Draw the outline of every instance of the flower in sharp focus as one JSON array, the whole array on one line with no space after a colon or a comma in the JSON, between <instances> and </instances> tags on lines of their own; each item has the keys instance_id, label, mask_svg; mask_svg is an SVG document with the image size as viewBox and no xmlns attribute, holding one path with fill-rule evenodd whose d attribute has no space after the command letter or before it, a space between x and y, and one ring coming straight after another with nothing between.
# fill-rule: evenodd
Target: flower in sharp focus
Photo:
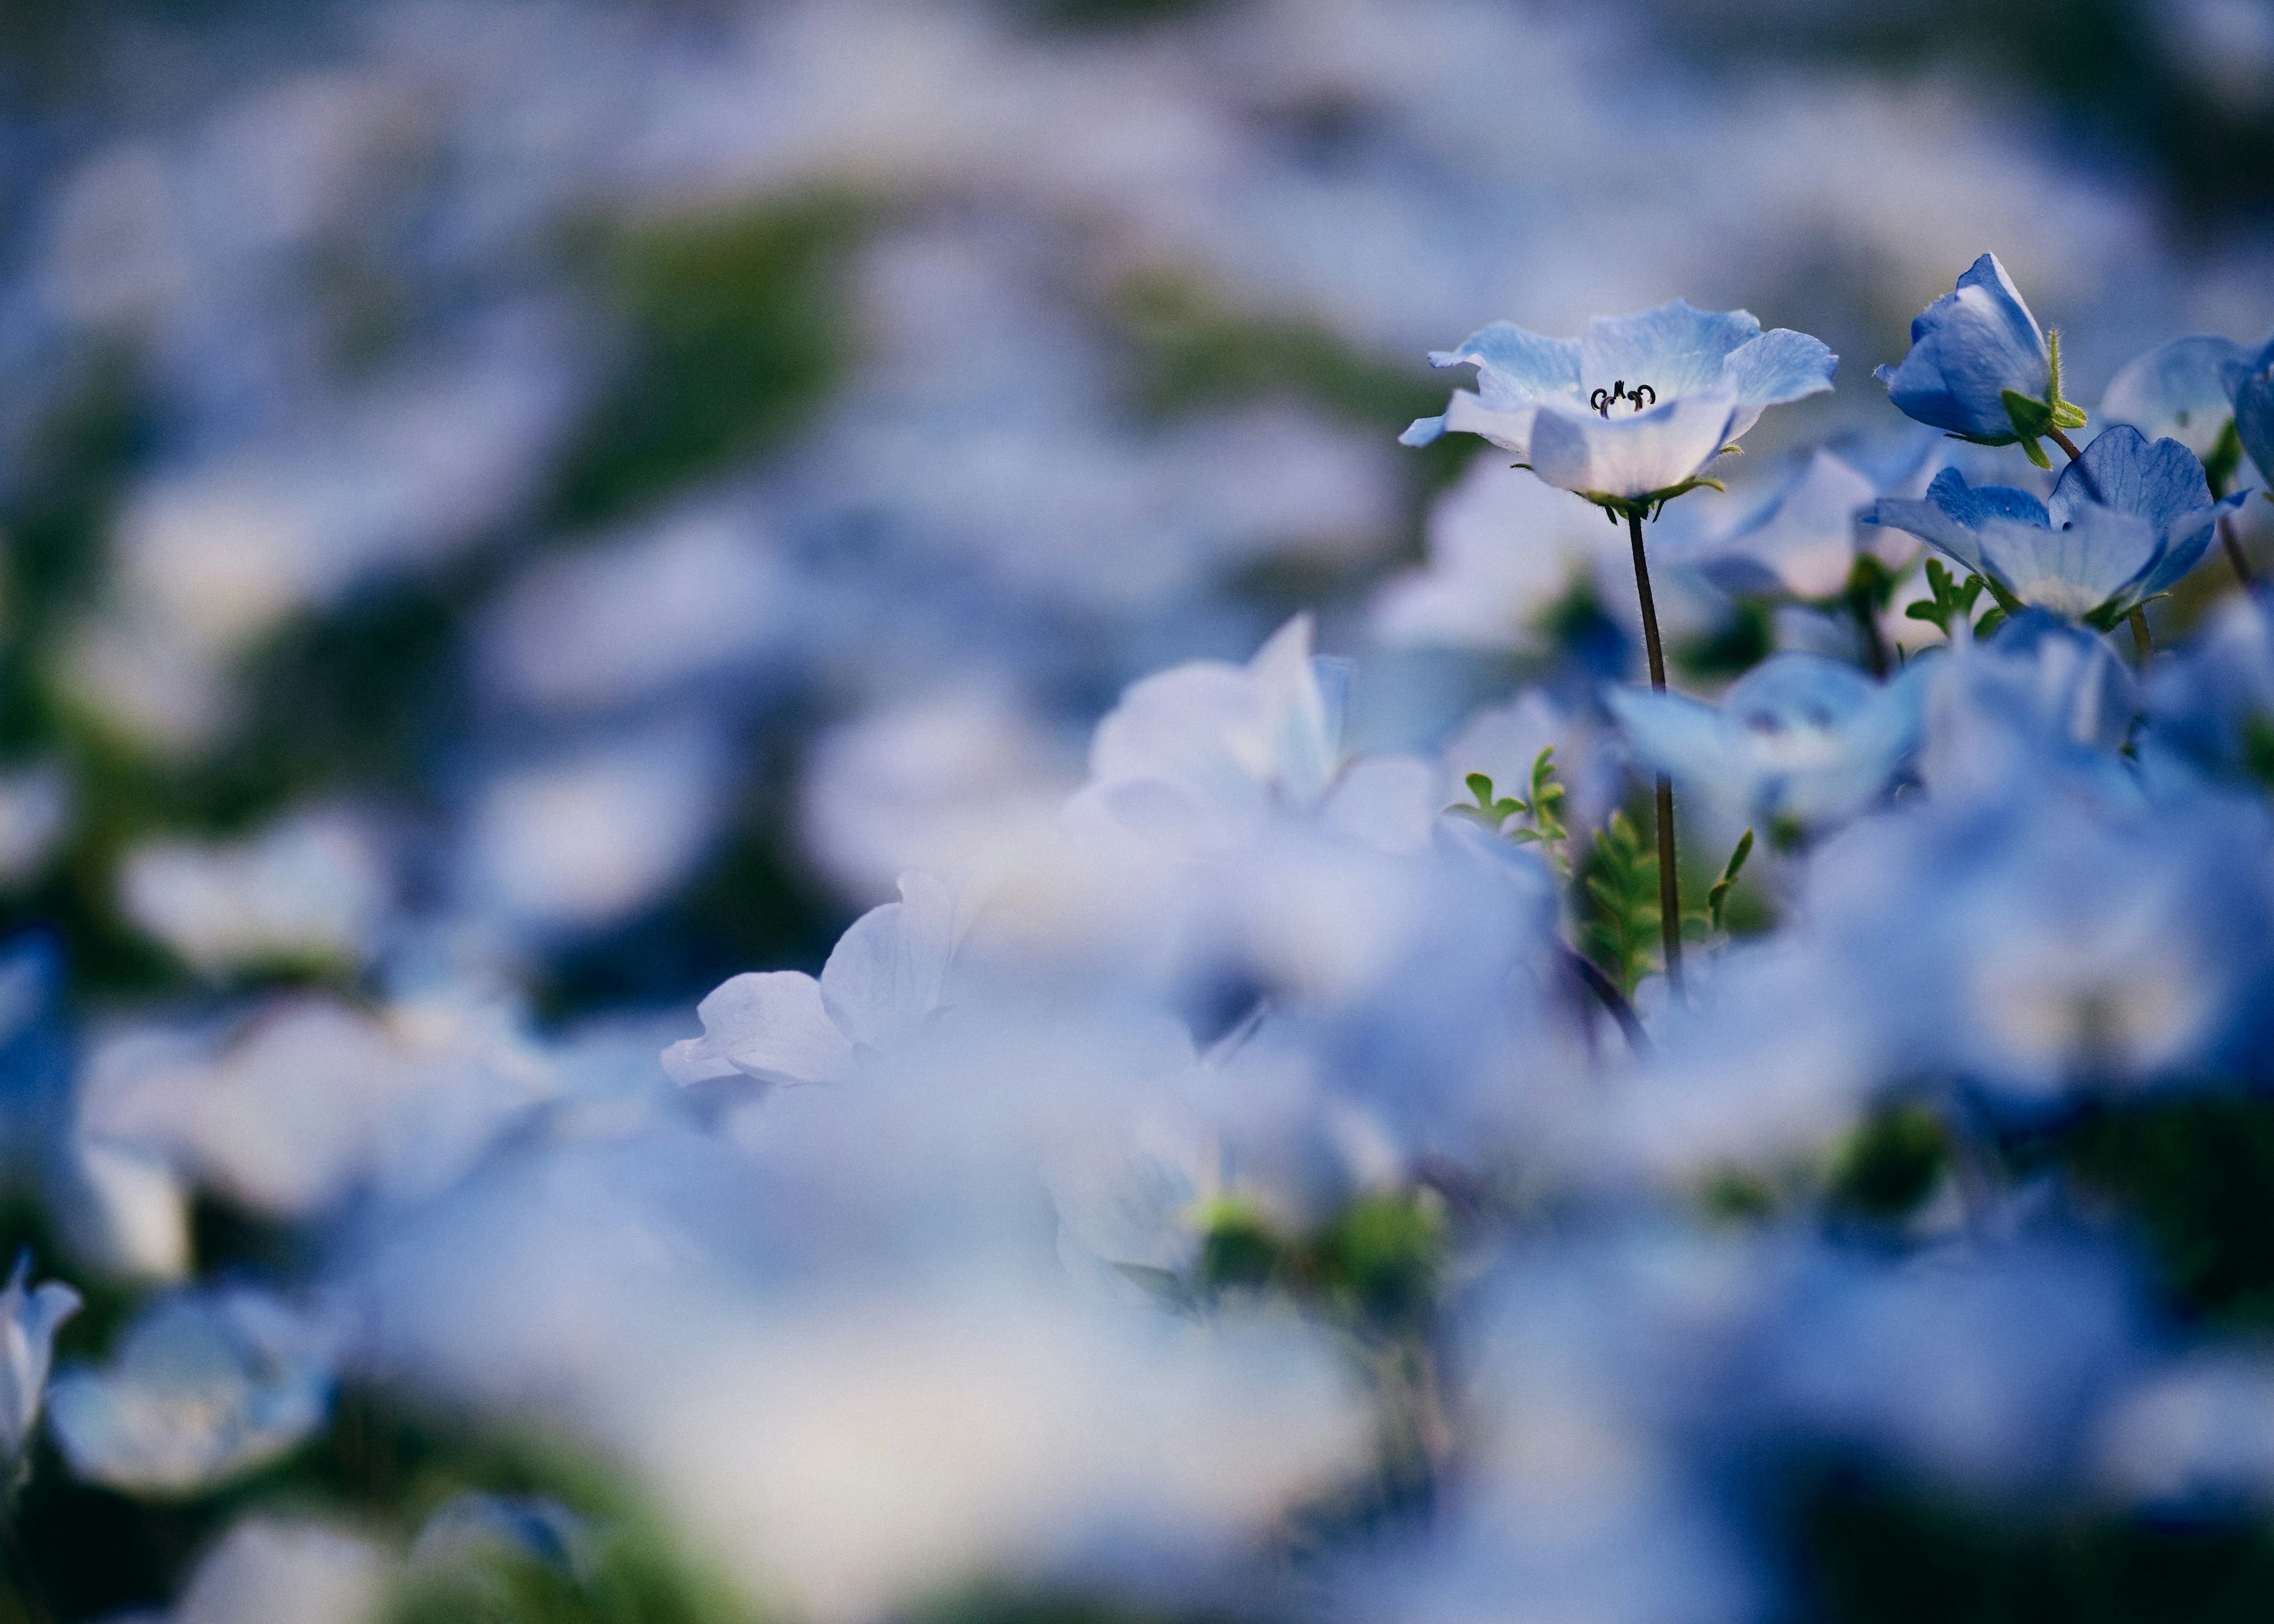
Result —
<instances>
[{"instance_id":1,"label":"flower in sharp focus","mask_svg":"<svg viewBox=\"0 0 2274 1624\"><path fill-rule=\"evenodd\" d=\"M1704 312L1680 300L1631 316L1594 319L1581 339L1551 339L1503 320L1480 330L1455 350L1432 353L1434 366L1474 365L1479 388L1456 391L1443 417L1416 420L1400 439L1409 446L1425 445L1449 431L1473 432L1515 454L1542 479L1616 511L1653 506L1704 482L1706 468L1754 425L1764 409L1830 389L1837 358L1818 339L1784 328L1764 333L1750 312Z\"/></svg>"},{"instance_id":2,"label":"flower in sharp focus","mask_svg":"<svg viewBox=\"0 0 2274 1624\"><path fill-rule=\"evenodd\" d=\"M1962 439L1994 445L2020 443L2040 468L2049 463L2038 440L2049 433L2083 425L2087 415L2061 396L2058 334L2049 342L1995 254L1985 253L1959 280L1957 285L1912 321L1910 350L1899 365L1879 367L1875 374L1888 387L1891 402L1909 417Z\"/></svg>"},{"instance_id":3,"label":"flower in sharp focus","mask_svg":"<svg viewBox=\"0 0 2274 1624\"><path fill-rule=\"evenodd\" d=\"M2149 440L2135 429L2120 425L2102 433L2062 473L2048 501L2006 485L1971 487L1954 468L1939 473L1924 500L1881 499L1868 522L1910 531L1983 576L2008 610L2029 605L2105 630L2139 605L2169 589L2199 561L2210 541L2218 514L2240 498L2212 499L2201 462L2176 440Z\"/></svg>"},{"instance_id":4,"label":"flower in sharp focus","mask_svg":"<svg viewBox=\"0 0 2274 1624\"><path fill-rule=\"evenodd\" d=\"M70 1286L53 1281L29 1287L30 1253L20 1255L5 1289L0 1289L0 1491L10 1485L38 1417L51 1362L54 1340L59 1327L80 1308L81 1297Z\"/></svg>"},{"instance_id":5,"label":"flower in sharp focus","mask_svg":"<svg viewBox=\"0 0 2274 1624\"><path fill-rule=\"evenodd\" d=\"M2231 403L2240 446L2270 485L2274 485L2274 335L2255 352L2239 354L2222 362L2221 377Z\"/></svg>"},{"instance_id":6,"label":"flower in sharp focus","mask_svg":"<svg viewBox=\"0 0 2274 1624\"><path fill-rule=\"evenodd\" d=\"M1620 688L1607 694L1608 703L1633 755L1651 770L1683 780L1743 816L1811 829L1855 816L1887 791L1919 742L1925 661L1912 666L1891 682L1878 684L1850 665L1814 654L1788 652L1773 656L1731 687L1719 708L1675 694Z\"/></svg>"}]
</instances>

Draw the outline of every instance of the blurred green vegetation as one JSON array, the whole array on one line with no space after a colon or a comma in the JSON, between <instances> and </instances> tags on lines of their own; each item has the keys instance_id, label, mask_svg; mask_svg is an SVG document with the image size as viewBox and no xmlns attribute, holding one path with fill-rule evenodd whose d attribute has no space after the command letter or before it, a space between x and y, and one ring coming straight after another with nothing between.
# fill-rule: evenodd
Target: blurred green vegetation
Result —
<instances>
[{"instance_id":1,"label":"blurred green vegetation","mask_svg":"<svg viewBox=\"0 0 2274 1624\"><path fill-rule=\"evenodd\" d=\"M844 194L613 228L603 234L597 253L602 296L629 335L626 354L563 461L546 510L552 526L574 532L618 519L751 455L807 415L825 396L851 359L855 339L844 294L848 260L873 213L872 207Z\"/></svg>"}]
</instances>

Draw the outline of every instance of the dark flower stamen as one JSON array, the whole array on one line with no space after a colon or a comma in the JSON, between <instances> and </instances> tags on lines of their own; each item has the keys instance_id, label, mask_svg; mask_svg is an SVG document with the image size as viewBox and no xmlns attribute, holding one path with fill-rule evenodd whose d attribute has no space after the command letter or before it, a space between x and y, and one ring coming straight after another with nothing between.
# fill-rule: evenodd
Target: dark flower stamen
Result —
<instances>
[{"instance_id":1,"label":"dark flower stamen","mask_svg":"<svg viewBox=\"0 0 2274 1624\"><path fill-rule=\"evenodd\" d=\"M1649 405L1656 403L1658 398L1654 388L1647 384L1638 384L1630 392L1623 380L1617 380L1609 390L1597 387L1590 397L1590 405L1607 419L1612 402L1623 399L1631 402L1634 410L1640 412Z\"/></svg>"}]
</instances>

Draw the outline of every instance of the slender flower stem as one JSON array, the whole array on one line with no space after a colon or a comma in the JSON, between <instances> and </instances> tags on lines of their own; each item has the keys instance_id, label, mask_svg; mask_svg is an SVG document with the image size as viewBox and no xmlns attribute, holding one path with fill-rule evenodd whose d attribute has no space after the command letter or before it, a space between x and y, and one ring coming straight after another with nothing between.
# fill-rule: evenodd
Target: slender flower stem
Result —
<instances>
[{"instance_id":1,"label":"slender flower stem","mask_svg":"<svg viewBox=\"0 0 2274 1624\"><path fill-rule=\"evenodd\" d=\"M2081 450L2063 430L2055 428L2048 430L2048 435L2064 452L2073 462L2081 457Z\"/></svg>"},{"instance_id":2,"label":"slender flower stem","mask_svg":"<svg viewBox=\"0 0 2274 1624\"><path fill-rule=\"evenodd\" d=\"M1678 997L1683 992L1682 944L1672 787L1669 778L1660 776L1655 786L1655 817L1663 947L1666 972L1670 988ZM1653 690L1663 694L1667 688L1664 657L1646 562L1640 510L1630 508L1627 514L1649 666Z\"/></svg>"},{"instance_id":3,"label":"slender flower stem","mask_svg":"<svg viewBox=\"0 0 2274 1624\"><path fill-rule=\"evenodd\" d=\"M1856 624L1869 670L1875 678L1886 679L1889 669L1889 657L1870 592L1858 587L1849 593L1849 607Z\"/></svg>"}]
</instances>

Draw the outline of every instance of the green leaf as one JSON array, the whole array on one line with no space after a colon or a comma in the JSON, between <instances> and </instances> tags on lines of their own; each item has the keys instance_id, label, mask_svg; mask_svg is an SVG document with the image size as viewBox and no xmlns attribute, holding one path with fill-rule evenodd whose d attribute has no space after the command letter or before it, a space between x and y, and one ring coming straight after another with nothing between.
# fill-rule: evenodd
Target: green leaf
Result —
<instances>
[{"instance_id":1,"label":"green leaf","mask_svg":"<svg viewBox=\"0 0 2274 1624\"><path fill-rule=\"evenodd\" d=\"M1487 807L1492 803L1495 794L1494 782L1488 775L1480 772L1467 774L1465 782L1480 807Z\"/></svg>"},{"instance_id":2,"label":"green leaf","mask_svg":"<svg viewBox=\"0 0 2274 1624\"><path fill-rule=\"evenodd\" d=\"M2037 400L2010 389L2000 392L2000 400L2018 438L2025 443L2042 437L2054 425L2054 408L2046 402Z\"/></svg>"}]
</instances>

